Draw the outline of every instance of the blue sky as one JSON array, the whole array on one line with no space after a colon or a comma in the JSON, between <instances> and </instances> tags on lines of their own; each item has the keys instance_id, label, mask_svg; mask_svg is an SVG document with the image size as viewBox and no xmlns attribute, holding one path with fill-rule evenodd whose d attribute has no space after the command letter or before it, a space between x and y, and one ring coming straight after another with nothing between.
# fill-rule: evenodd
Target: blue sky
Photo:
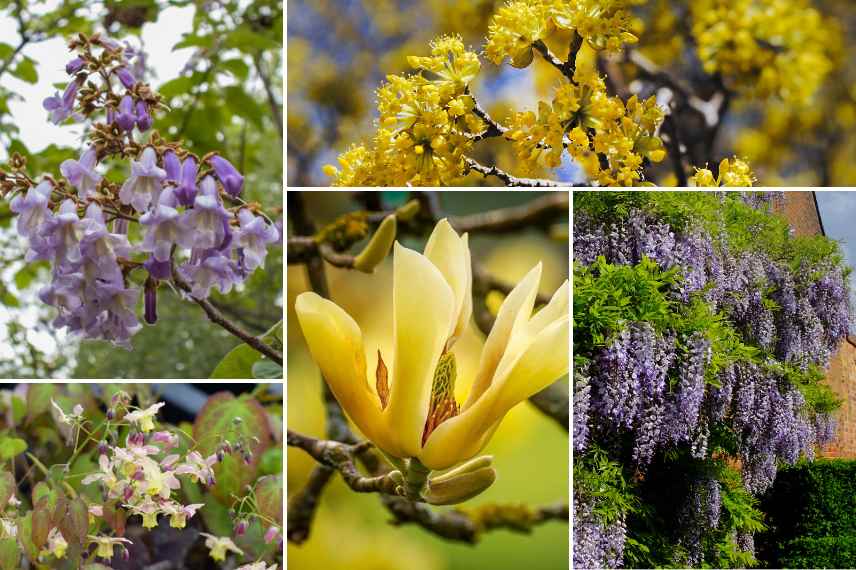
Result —
<instances>
[{"instance_id":1,"label":"blue sky","mask_svg":"<svg viewBox=\"0 0 856 570\"><path fill-rule=\"evenodd\" d=\"M840 242L848 264L852 267L856 266L856 191L832 191L825 190L816 192L817 200L825 231L827 236ZM856 271L853 271L850 276L851 284L851 294L852 306L856 311ZM856 333L856 327L851 326L851 332Z\"/></svg>"}]
</instances>

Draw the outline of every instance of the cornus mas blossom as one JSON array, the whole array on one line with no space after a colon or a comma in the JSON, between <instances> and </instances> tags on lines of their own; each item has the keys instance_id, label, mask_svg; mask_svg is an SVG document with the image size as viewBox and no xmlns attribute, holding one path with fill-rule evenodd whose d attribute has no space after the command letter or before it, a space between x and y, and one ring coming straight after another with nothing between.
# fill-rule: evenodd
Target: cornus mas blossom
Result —
<instances>
[{"instance_id":1,"label":"cornus mas blossom","mask_svg":"<svg viewBox=\"0 0 856 570\"><path fill-rule=\"evenodd\" d=\"M467 235L459 236L444 219L437 224L422 255L395 243L393 265L393 347L391 353L378 355L374 386L367 381L366 347L358 324L336 304L310 292L299 295L295 304L298 319L313 357L339 403L363 434L383 451L397 469L391 476L399 485L399 493L412 499L437 504L454 504L475 496L492 484L494 477L490 456L473 459L487 443L509 409L563 376L569 368L567 345L569 329L567 281L556 292L548 304L532 315L542 268L538 263L508 295L486 340L469 396L461 405L455 400L456 366L454 345L469 324L472 310L472 277ZM450 472L428 478L431 472L457 467Z\"/></svg>"},{"instance_id":2,"label":"cornus mas blossom","mask_svg":"<svg viewBox=\"0 0 856 570\"><path fill-rule=\"evenodd\" d=\"M256 205L241 200L245 177L225 158L214 153L199 158L178 144L164 140L155 132L143 137L152 125L152 112L165 109L159 95L144 82L143 52L99 35L80 35L68 44L78 55L65 67L72 78L64 94L47 98L44 104L52 122L91 120L88 144L78 159L69 159L60 164L61 179L46 175L38 182L26 175L24 159L13 155L10 172L0 170L0 189L18 218L17 231L30 242L26 260L47 260L51 266L52 283L39 292L39 298L59 311L53 326L64 327L86 338L103 339L128 348L132 335L141 328L136 309L142 290L134 284L144 281L145 321L152 325L157 319L157 288L161 281L171 282L200 300L208 297L213 288L224 294L241 283L256 269L263 268L268 248L280 240L279 229ZM103 176L108 162L126 161L127 178L117 184ZM129 223L140 223L142 232L130 232Z\"/></svg>"}]
</instances>

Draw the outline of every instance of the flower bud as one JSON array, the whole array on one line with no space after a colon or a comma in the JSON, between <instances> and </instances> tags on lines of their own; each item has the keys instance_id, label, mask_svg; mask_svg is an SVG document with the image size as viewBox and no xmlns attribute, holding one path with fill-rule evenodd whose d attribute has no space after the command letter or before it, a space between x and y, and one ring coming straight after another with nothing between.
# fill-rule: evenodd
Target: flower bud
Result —
<instances>
[{"instance_id":1,"label":"flower bud","mask_svg":"<svg viewBox=\"0 0 856 570\"><path fill-rule=\"evenodd\" d=\"M127 131L133 130L136 120L136 116L133 107L133 100L130 96L126 95L121 100L116 118L116 122L121 129Z\"/></svg>"},{"instance_id":2,"label":"flower bud","mask_svg":"<svg viewBox=\"0 0 856 570\"><path fill-rule=\"evenodd\" d=\"M76 57L68 62L65 68L67 74L73 75L80 71L85 66L85 62L81 57Z\"/></svg>"},{"instance_id":3,"label":"flower bud","mask_svg":"<svg viewBox=\"0 0 856 570\"><path fill-rule=\"evenodd\" d=\"M409 201L402 206L396 209L395 214L398 220L405 222L412 220L419 211L421 206L418 200L414 199Z\"/></svg>"},{"instance_id":4,"label":"flower bud","mask_svg":"<svg viewBox=\"0 0 856 570\"><path fill-rule=\"evenodd\" d=\"M217 451L217 461L220 462L224 461L225 457L225 453L224 453L223 449L221 449Z\"/></svg>"},{"instance_id":5,"label":"flower bud","mask_svg":"<svg viewBox=\"0 0 856 570\"><path fill-rule=\"evenodd\" d=\"M100 441L97 447L98 453L100 455L105 455L108 453L109 449L108 445L104 441Z\"/></svg>"},{"instance_id":6,"label":"flower bud","mask_svg":"<svg viewBox=\"0 0 856 570\"><path fill-rule=\"evenodd\" d=\"M230 162L218 155L213 155L208 161L214 169L217 176L223 186L224 190L232 197L238 197L241 193L243 188L244 178Z\"/></svg>"},{"instance_id":7,"label":"flower bud","mask_svg":"<svg viewBox=\"0 0 856 570\"><path fill-rule=\"evenodd\" d=\"M450 505L463 502L480 494L492 485L496 477L495 470L491 467L492 457L484 456L470 461L442 475L429 479L427 489L423 497L429 504L438 505Z\"/></svg>"},{"instance_id":8,"label":"flower bud","mask_svg":"<svg viewBox=\"0 0 856 570\"><path fill-rule=\"evenodd\" d=\"M108 408L107 412L106 413L106 417L108 421L113 421L115 418L115 414L116 416L115 410L112 408Z\"/></svg>"},{"instance_id":9,"label":"flower bud","mask_svg":"<svg viewBox=\"0 0 856 570\"><path fill-rule=\"evenodd\" d=\"M157 281L150 276L147 279L145 283L144 296L144 319L147 324L154 325L157 321Z\"/></svg>"},{"instance_id":10,"label":"flower bud","mask_svg":"<svg viewBox=\"0 0 856 570\"><path fill-rule=\"evenodd\" d=\"M265 532L264 539L265 543L269 544L280 537L280 530L277 526L272 526Z\"/></svg>"},{"instance_id":11,"label":"flower bud","mask_svg":"<svg viewBox=\"0 0 856 570\"><path fill-rule=\"evenodd\" d=\"M120 552L122 560L127 562L130 558L130 554L128 549L123 544L120 548Z\"/></svg>"},{"instance_id":12,"label":"flower bud","mask_svg":"<svg viewBox=\"0 0 856 570\"><path fill-rule=\"evenodd\" d=\"M236 536L242 536L246 533L248 526L246 519L239 519L235 525L234 530Z\"/></svg>"},{"instance_id":13,"label":"flower bud","mask_svg":"<svg viewBox=\"0 0 856 570\"><path fill-rule=\"evenodd\" d=\"M132 73L125 67L119 67L115 72L119 79L122 84L128 89L132 89L135 85L136 81Z\"/></svg>"},{"instance_id":14,"label":"flower bud","mask_svg":"<svg viewBox=\"0 0 856 570\"><path fill-rule=\"evenodd\" d=\"M180 160L173 150L167 150L164 154L163 161L164 165L164 169L166 172L166 180L178 182L181 175L181 169L182 165Z\"/></svg>"},{"instance_id":15,"label":"flower bud","mask_svg":"<svg viewBox=\"0 0 856 570\"><path fill-rule=\"evenodd\" d=\"M137 127L142 132L149 130L154 123L147 104L143 101L138 101L136 105Z\"/></svg>"},{"instance_id":16,"label":"flower bud","mask_svg":"<svg viewBox=\"0 0 856 570\"><path fill-rule=\"evenodd\" d=\"M365 248L354 260L354 268L365 273L372 273L376 267L385 259L393 245L396 236L397 228L396 216L391 214L384 219Z\"/></svg>"}]
</instances>

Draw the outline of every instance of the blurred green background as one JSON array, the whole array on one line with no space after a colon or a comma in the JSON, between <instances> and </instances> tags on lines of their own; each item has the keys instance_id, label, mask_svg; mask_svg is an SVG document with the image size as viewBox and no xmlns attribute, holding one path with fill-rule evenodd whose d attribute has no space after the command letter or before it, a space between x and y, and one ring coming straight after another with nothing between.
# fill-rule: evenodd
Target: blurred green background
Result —
<instances>
[{"instance_id":1,"label":"blurred green background","mask_svg":"<svg viewBox=\"0 0 856 570\"><path fill-rule=\"evenodd\" d=\"M341 569L366 570L424 570L521 569L532 570L564 568L568 565L569 526L558 521L537 526L530 536L502 530L487 531L476 546L442 540L414 525L394 527L386 523L390 517L376 496L352 493L336 476L322 497L309 540L301 546L288 545L288 563L290 570ZM524 503L534 507L568 500L568 434L527 402L518 406L508 414L483 453L494 455L498 481L486 492L463 505L463 509L487 503ZM540 292L551 295L569 275L566 237L548 237L542 230L532 229L501 235L470 235L472 259L504 282L515 283L540 260L545 264ZM308 354L293 308L296 295L308 289L303 265L288 266L287 292L288 336L287 406L289 428L314 437L325 437L321 375ZM372 275L326 267L332 298L361 325L367 347L391 342L392 256ZM438 192L442 211L456 216L530 202L538 192ZM456 393L459 402L465 398L475 373L484 336L473 322L455 348L459 371ZM349 192L302 192L311 219L320 226L349 211L360 209ZM301 489L315 463L304 452L288 448L288 494ZM402 203L406 193L384 192L387 202ZM420 240L407 238L403 244L421 251L427 235Z\"/></svg>"}]
</instances>

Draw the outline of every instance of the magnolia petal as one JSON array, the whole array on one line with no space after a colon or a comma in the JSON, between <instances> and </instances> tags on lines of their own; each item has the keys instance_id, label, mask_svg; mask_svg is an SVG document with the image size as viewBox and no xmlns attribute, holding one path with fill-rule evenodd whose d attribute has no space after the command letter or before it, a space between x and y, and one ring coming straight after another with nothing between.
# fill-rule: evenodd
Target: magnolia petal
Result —
<instances>
[{"instance_id":1,"label":"magnolia petal","mask_svg":"<svg viewBox=\"0 0 856 570\"><path fill-rule=\"evenodd\" d=\"M496 371L505 352L514 330L524 325L531 315L538 289L542 267L540 261L508 295L501 306L493 326L485 342L482 352L477 373L468 397L462 409L465 410L474 404L477 400L490 386L494 378Z\"/></svg>"},{"instance_id":2,"label":"magnolia petal","mask_svg":"<svg viewBox=\"0 0 856 570\"><path fill-rule=\"evenodd\" d=\"M477 454L487 443L501 420L511 408L567 374L569 367L568 343L569 339L569 316L564 316L542 330L517 362L504 382L498 385L493 385L469 408L459 415L440 424L429 437L420 455L420 461L429 468L437 470L448 468Z\"/></svg>"},{"instance_id":3,"label":"magnolia petal","mask_svg":"<svg viewBox=\"0 0 856 570\"><path fill-rule=\"evenodd\" d=\"M384 414L390 437L396 441L396 449L388 450L399 457L416 457L421 447L421 439L427 416L435 367L443 351L451 325L455 299L452 291L440 271L423 255L403 247L397 241L394 248L393 300L394 353L391 374L389 403Z\"/></svg>"},{"instance_id":4,"label":"magnolia petal","mask_svg":"<svg viewBox=\"0 0 856 570\"><path fill-rule=\"evenodd\" d=\"M364 354L362 333L356 322L339 306L313 292L299 294L295 302L295 309L303 334L313 358L321 370L323 376L339 403L350 418L363 433L382 448L387 449L383 436L379 402L367 383L367 368Z\"/></svg>"},{"instance_id":5,"label":"magnolia petal","mask_svg":"<svg viewBox=\"0 0 856 570\"><path fill-rule=\"evenodd\" d=\"M467 233L459 237L447 220L443 219L437 223L425 247L424 254L439 270L451 288L455 297L454 313L455 319L449 332L449 348L463 332L468 324L472 311L472 274Z\"/></svg>"}]
</instances>

